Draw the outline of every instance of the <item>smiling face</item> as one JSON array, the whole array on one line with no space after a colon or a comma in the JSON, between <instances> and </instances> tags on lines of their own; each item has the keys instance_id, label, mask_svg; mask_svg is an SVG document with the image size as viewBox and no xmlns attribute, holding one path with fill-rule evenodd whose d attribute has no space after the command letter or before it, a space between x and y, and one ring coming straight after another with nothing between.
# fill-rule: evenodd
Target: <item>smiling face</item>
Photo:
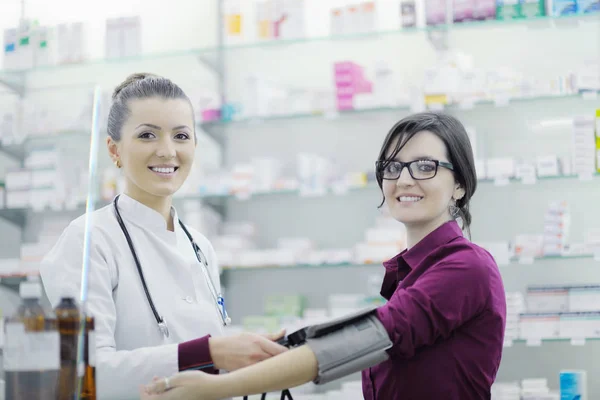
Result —
<instances>
[{"instance_id":1,"label":"smiling face","mask_svg":"<svg viewBox=\"0 0 600 400\"><path fill-rule=\"evenodd\" d=\"M386 203L393 217L400 222L404 223L409 230L423 231L422 237L452 218L449 211L449 206L464 195L464 191L457 183L451 170L440 165L433 179L417 180L411 176L407 167L403 168L398 179L383 179L382 188ZM404 162L409 162L417 160L434 160L449 163L446 145L436 134L428 131L419 131L406 143L392 160ZM416 177L419 169L425 176L432 171L429 161L413 165L413 173ZM391 160L399 139L395 138L386 151L386 159Z\"/></svg>"},{"instance_id":2,"label":"smiling face","mask_svg":"<svg viewBox=\"0 0 600 400\"><path fill-rule=\"evenodd\" d=\"M141 99L133 99L128 102L129 115L121 130L121 138L118 142L109 137L107 141L109 152L113 161L119 160L126 180L126 193L139 200L172 196L180 188L188 176L191 169L195 154L194 121L192 111L188 101L181 99L163 99L159 97Z\"/></svg>"}]
</instances>

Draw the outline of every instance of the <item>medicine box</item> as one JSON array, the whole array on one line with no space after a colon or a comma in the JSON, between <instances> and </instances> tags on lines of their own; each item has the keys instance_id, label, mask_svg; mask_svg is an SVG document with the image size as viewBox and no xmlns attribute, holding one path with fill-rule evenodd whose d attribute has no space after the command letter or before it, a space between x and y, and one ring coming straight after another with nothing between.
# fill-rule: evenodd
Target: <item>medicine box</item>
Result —
<instances>
[{"instance_id":1,"label":"medicine box","mask_svg":"<svg viewBox=\"0 0 600 400\"><path fill-rule=\"evenodd\" d=\"M570 399L585 400L589 400L587 393L587 373L583 370L564 370L560 372L559 378L560 384L560 395L562 400Z\"/></svg>"},{"instance_id":2,"label":"medicine box","mask_svg":"<svg viewBox=\"0 0 600 400\"><path fill-rule=\"evenodd\" d=\"M578 0L577 3L577 12L581 14L594 13L596 13L600 11L600 1L598 0Z\"/></svg>"},{"instance_id":3,"label":"medicine box","mask_svg":"<svg viewBox=\"0 0 600 400\"><path fill-rule=\"evenodd\" d=\"M545 0L520 0L520 17L525 18L534 18L541 17L546 15L545 4Z\"/></svg>"},{"instance_id":4,"label":"medicine box","mask_svg":"<svg viewBox=\"0 0 600 400\"><path fill-rule=\"evenodd\" d=\"M273 316L247 316L242 319L242 324L245 331L262 334L274 333L278 331L280 326L278 318Z\"/></svg>"},{"instance_id":5,"label":"medicine box","mask_svg":"<svg viewBox=\"0 0 600 400\"><path fill-rule=\"evenodd\" d=\"M561 16L566 15L573 14L577 13L577 0L553 0L553 7L552 12L553 16Z\"/></svg>"},{"instance_id":6,"label":"medicine box","mask_svg":"<svg viewBox=\"0 0 600 400\"><path fill-rule=\"evenodd\" d=\"M30 170L22 169L16 170L11 170L6 173L5 180L6 189L8 192L12 191L28 189L31 187L32 179L32 174Z\"/></svg>"},{"instance_id":7,"label":"medicine box","mask_svg":"<svg viewBox=\"0 0 600 400\"><path fill-rule=\"evenodd\" d=\"M600 311L596 312L578 312L560 313L560 338L575 339L600 338Z\"/></svg>"},{"instance_id":8,"label":"medicine box","mask_svg":"<svg viewBox=\"0 0 600 400\"><path fill-rule=\"evenodd\" d=\"M572 312L577 312L600 311L600 285L587 285L583 286L573 286L569 288L568 302L569 306L568 310Z\"/></svg>"},{"instance_id":9,"label":"medicine box","mask_svg":"<svg viewBox=\"0 0 600 400\"><path fill-rule=\"evenodd\" d=\"M408 28L415 27L417 22L416 5L414 0L406 0L401 2L400 7L400 12L401 26L404 28Z\"/></svg>"},{"instance_id":10,"label":"medicine box","mask_svg":"<svg viewBox=\"0 0 600 400\"><path fill-rule=\"evenodd\" d=\"M264 306L266 315L278 317L291 316L302 317L306 303L306 299L300 295L270 295L266 298Z\"/></svg>"},{"instance_id":11,"label":"medicine box","mask_svg":"<svg viewBox=\"0 0 600 400\"><path fill-rule=\"evenodd\" d=\"M569 311L569 286L529 286L526 293L527 310L534 313L555 312L564 312Z\"/></svg>"},{"instance_id":12,"label":"medicine box","mask_svg":"<svg viewBox=\"0 0 600 400\"><path fill-rule=\"evenodd\" d=\"M477 0L474 5L473 14L473 19L477 20L481 20L496 19L496 4L495 0Z\"/></svg>"},{"instance_id":13,"label":"medicine box","mask_svg":"<svg viewBox=\"0 0 600 400\"><path fill-rule=\"evenodd\" d=\"M519 0L497 0L496 5L496 20L508 20L520 18L521 14L520 10L521 6Z\"/></svg>"},{"instance_id":14,"label":"medicine box","mask_svg":"<svg viewBox=\"0 0 600 400\"><path fill-rule=\"evenodd\" d=\"M594 130L595 130L596 134L596 171L600 173L600 109L599 109L597 110L596 111L596 122Z\"/></svg>"},{"instance_id":15,"label":"medicine box","mask_svg":"<svg viewBox=\"0 0 600 400\"><path fill-rule=\"evenodd\" d=\"M558 338L560 335L560 313L525 313L520 315L520 337L525 340L530 339L541 339Z\"/></svg>"},{"instance_id":16,"label":"medicine box","mask_svg":"<svg viewBox=\"0 0 600 400\"><path fill-rule=\"evenodd\" d=\"M426 22L427 25L437 25L446 23L447 7L446 0L425 0L425 4Z\"/></svg>"},{"instance_id":17,"label":"medicine box","mask_svg":"<svg viewBox=\"0 0 600 400\"><path fill-rule=\"evenodd\" d=\"M470 0L453 0L453 22L460 22L473 20L474 9L476 1Z\"/></svg>"}]
</instances>

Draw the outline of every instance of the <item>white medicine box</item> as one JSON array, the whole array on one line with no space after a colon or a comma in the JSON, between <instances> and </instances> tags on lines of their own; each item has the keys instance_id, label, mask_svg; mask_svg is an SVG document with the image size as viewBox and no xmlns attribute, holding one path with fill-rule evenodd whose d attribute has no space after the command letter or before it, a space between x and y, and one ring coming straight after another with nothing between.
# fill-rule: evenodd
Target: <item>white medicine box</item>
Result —
<instances>
[{"instance_id":1,"label":"white medicine box","mask_svg":"<svg viewBox=\"0 0 600 400\"><path fill-rule=\"evenodd\" d=\"M558 338L560 335L560 313L527 313L525 314L521 314L520 319L520 337L525 340L532 339L543 339Z\"/></svg>"},{"instance_id":2,"label":"white medicine box","mask_svg":"<svg viewBox=\"0 0 600 400\"><path fill-rule=\"evenodd\" d=\"M569 311L574 312L588 312L592 311L596 312L600 312L600 285L591 285L587 286L576 286L569 289L568 301L569 303Z\"/></svg>"},{"instance_id":3,"label":"white medicine box","mask_svg":"<svg viewBox=\"0 0 600 400\"><path fill-rule=\"evenodd\" d=\"M31 188L32 176L31 171L23 169L18 170L12 170L7 172L5 179L6 190L10 192L11 191L23 190Z\"/></svg>"},{"instance_id":4,"label":"white medicine box","mask_svg":"<svg viewBox=\"0 0 600 400\"><path fill-rule=\"evenodd\" d=\"M569 287L547 286L532 286L527 289L526 299L528 311L534 313L557 312L564 312L569 311Z\"/></svg>"}]
</instances>

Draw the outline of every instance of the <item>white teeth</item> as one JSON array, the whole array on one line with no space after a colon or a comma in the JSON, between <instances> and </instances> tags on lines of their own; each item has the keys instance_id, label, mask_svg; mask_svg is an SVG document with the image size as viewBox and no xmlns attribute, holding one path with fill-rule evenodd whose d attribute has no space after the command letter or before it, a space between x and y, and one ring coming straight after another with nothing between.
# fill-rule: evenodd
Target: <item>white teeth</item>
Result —
<instances>
[{"instance_id":1,"label":"white teeth","mask_svg":"<svg viewBox=\"0 0 600 400\"><path fill-rule=\"evenodd\" d=\"M399 197L400 202L414 202L418 201L422 199L422 197L414 197L403 196Z\"/></svg>"},{"instance_id":2,"label":"white teeth","mask_svg":"<svg viewBox=\"0 0 600 400\"><path fill-rule=\"evenodd\" d=\"M152 170L156 172L168 174L170 173L174 173L175 172L175 168L173 167L167 168L163 168L151 167Z\"/></svg>"}]
</instances>

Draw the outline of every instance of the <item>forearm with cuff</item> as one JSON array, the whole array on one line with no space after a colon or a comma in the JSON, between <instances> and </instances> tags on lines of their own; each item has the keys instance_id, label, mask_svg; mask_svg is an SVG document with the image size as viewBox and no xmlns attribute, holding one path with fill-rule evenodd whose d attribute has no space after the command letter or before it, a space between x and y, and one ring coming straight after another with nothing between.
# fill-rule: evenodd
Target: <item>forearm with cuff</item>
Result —
<instances>
[{"instance_id":1,"label":"forearm with cuff","mask_svg":"<svg viewBox=\"0 0 600 400\"><path fill-rule=\"evenodd\" d=\"M218 370L214 368L214 364L210 353L209 342L211 335L206 335L206 336L178 344L178 361L179 371L194 370L198 370L206 373L215 374L219 374Z\"/></svg>"}]
</instances>

